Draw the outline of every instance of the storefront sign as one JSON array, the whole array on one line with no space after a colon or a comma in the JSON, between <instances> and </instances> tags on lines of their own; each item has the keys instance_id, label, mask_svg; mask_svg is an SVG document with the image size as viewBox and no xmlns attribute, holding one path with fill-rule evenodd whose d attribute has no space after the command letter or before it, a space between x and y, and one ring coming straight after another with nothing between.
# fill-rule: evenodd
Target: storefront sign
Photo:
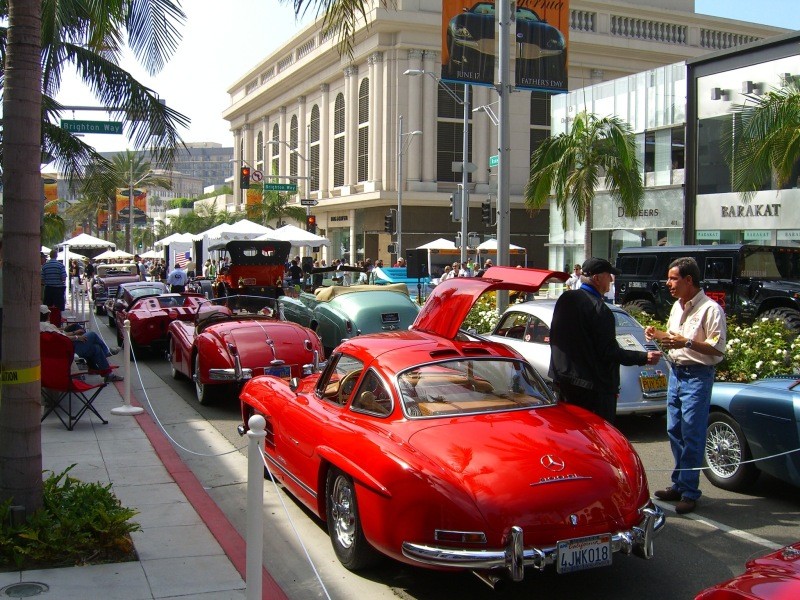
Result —
<instances>
[{"instance_id":1,"label":"storefront sign","mask_svg":"<svg viewBox=\"0 0 800 600\"><path fill-rule=\"evenodd\" d=\"M800 242L800 230L777 230L777 241L789 241Z\"/></svg>"},{"instance_id":2,"label":"storefront sign","mask_svg":"<svg viewBox=\"0 0 800 600\"><path fill-rule=\"evenodd\" d=\"M698 196L695 214L697 230L749 231L774 230L785 228L787 224L800 222L800 190L796 189L778 190L766 190L757 192L750 202L744 202L738 193L711 194Z\"/></svg>"},{"instance_id":3,"label":"storefront sign","mask_svg":"<svg viewBox=\"0 0 800 600\"><path fill-rule=\"evenodd\" d=\"M769 204L745 204L721 206L721 218L780 217L781 203L771 203Z\"/></svg>"},{"instance_id":4,"label":"storefront sign","mask_svg":"<svg viewBox=\"0 0 800 600\"><path fill-rule=\"evenodd\" d=\"M345 225L349 223L349 214L341 214L339 215L332 215L328 217L328 223L336 223L340 226Z\"/></svg>"},{"instance_id":5,"label":"storefront sign","mask_svg":"<svg viewBox=\"0 0 800 600\"><path fill-rule=\"evenodd\" d=\"M698 230L696 233L696 240L719 241L720 237L720 230Z\"/></svg>"},{"instance_id":6,"label":"storefront sign","mask_svg":"<svg viewBox=\"0 0 800 600\"><path fill-rule=\"evenodd\" d=\"M769 230L747 230L743 232L743 237L745 241L771 241L772 236L772 232Z\"/></svg>"}]
</instances>

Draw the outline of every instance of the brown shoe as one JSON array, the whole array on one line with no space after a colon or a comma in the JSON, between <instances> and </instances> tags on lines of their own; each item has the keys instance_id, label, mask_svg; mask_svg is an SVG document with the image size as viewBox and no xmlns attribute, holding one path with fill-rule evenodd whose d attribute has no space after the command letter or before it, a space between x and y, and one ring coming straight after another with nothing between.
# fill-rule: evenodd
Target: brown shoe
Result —
<instances>
[{"instance_id":1,"label":"brown shoe","mask_svg":"<svg viewBox=\"0 0 800 600\"><path fill-rule=\"evenodd\" d=\"M675 510L677 514L684 514L689 513L694 511L696 507L696 501L685 497L682 497L679 502L675 506Z\"/></svg>"},{"instance_id":2,"label":"brown shoe","mask_svg":"<svg viewBox=\"0 0 800 600\"><path fill-rule=\"evenodd\" d=\"M681 500L681 492L676 489L672 487L667 488L662 490L659 490L654 493L655 497L661 500L666 501L676 501Z\"/></svg>"}]
</instances>

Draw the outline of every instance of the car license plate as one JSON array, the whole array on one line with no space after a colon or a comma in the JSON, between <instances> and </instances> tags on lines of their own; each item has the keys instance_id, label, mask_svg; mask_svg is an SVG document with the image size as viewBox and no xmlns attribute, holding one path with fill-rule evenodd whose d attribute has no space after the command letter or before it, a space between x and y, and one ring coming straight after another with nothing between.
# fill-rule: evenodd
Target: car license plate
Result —
<instances>
[{"instance_id":1,"label":"car license plate","mask_svg":"<svg viewBox=\"0 0 800 600\"><path fill-rule=\"evenodd\" d=\"M264 368L264 375L270 375L281 378L288 379L291 377L291 369L289 365L284 365L280 366L273 366Z\"/></svg>"},{"instance_id":2,"label":"car license plate","mask_svg":"<svg viewBox=\"0 0 800 600\"><path fill-rule=\"evenodd\" d=\"M382 323L386 324L389 323L399 323L400 320L399 313L382 313L381 316Z\"/></svg>"},{"instance_id":3,"label":"car license plate","mask_svg":"<svg viewBox=\"0 0 800 600\"><path fill-rule=\"evenodd\" d=\"M667 379L665 374L659 371L653 372L643 371L640 375L639 379L641 388L643 393L648 394L665 393L667 390Z\"/></svg>"},{"instance_id":4,"label":"car license plate","mask_svg":"<svg viewBox=\"0 0 800 600\"><path fill-rule=\"evenodd\" d=\"M611 538L610 534L599 535L562 541L557 542L557 573L569 573L604 566L612 565Z\"/></svg>"}]
</instances>

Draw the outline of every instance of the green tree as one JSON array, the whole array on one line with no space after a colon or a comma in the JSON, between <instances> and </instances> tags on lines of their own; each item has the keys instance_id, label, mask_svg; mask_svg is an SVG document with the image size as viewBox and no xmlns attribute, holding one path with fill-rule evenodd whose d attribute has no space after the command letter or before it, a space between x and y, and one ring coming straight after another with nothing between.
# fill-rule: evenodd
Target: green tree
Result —
<instances>
[{"instance_id":1,"label":"green tree","mask_svg":"<svg viewBox=\"0 0 800 600\"><path fill-rule=\"evenodd\" d=\"M263 193L261 203L247 205L246 210L247 214L247 218L266 226L279 227L286 224L284 219L292 219L305 224L306 211L304 207L289 204L290 200L290 194L273 191L267 191Z\"/></svg>"},{"instance_id":2,"label":"green tree","mask_svg":"<svg viewBox=\"0 0 800 600\"><path fill-rule=\"evenodd\" d=\"M2 157L4 200L4 280L15 284L3 286L3 347L7 349L2 359L3 378L0 382L0 502L10 501L23 507L29 515L42 504L41 415L39 337L36 327L40 290L39 257L42 184L40 168L43 160L54 160L61 173L77 174L98 155L92 148L54 124L60 108L54 100L65 66L73 66L103 105L117 107L128 117L127 134L139 145L156 144L158 161L169 162L179 141L176 125L185 125L188 119L160 103L156 93L137 82L117 64L123 44L127 44L151 74L159 71L179 40L177 25L184 18L177 2L166 0L104 0L0 0L0 29L1 87L3 96Z\"/></svg>"},{"instance_id":3,"label":"green tree","mask_svg":"<svg viewBox=\"0 0 800 600\"><path fill-rule=\"evenodd\" d=\"M739 122L740 126L732 128L731 135L724 136L726 156L732 171L732 188L736 191L742 193L746 200L750 200L757 190L770 189L772 181L779 190L790 182L792 175L797 173L797 167L800 156L800 77L790 77L783 87L767 91L763 96L749 95L746 103L732 106L733 122Z\"/></svg>"},{"instance_id":4,"label":"green tree","mask_svg":"<svg viewBox=\"0 0 800 600\"><path fill-rule=\"evenodd\" d=\"M622 207L625 215L635 216L641 208L644 192L639 162L636 156L634 136L629 125L616 117L599 118L595 115L581 112L574 118L570 131L544 140L532 155L530 163L530 177L525 189L525 204L530 209L541 209L553 195L562 217L562 226L567 229L568 214L574 214L578 222L584 224L584 247L586 257L592 256L591 237L591 209L601 178L605 176L605 186L614 201Z\"/></svg>"},{"instance_id":5,"label":"green tree","mask_svg":"<svg viewBox=\"0 0 800 600\"><path fill-rule=\"evenodd\" d=\"M57 211L59 200L55 199L45 204L45 212L43 216L41 230L41 244L48 246L57 245L63 241L67 230L67 223L64 218Z\"/></svg>"}]
</instances>

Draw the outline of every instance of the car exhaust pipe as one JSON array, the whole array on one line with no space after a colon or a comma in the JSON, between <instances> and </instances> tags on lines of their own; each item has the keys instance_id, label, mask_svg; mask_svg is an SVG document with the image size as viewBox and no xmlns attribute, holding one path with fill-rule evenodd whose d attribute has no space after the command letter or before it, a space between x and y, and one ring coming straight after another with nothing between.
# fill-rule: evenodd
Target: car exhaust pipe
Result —
<instances>
[{"instance_id":1,"label":"car exhaust pipe","mask_svg":"<svg viewBox=\"0 0 800 600\"><path fill-rule=\"evenodd\" d=\"M507 580L504 578L487 571L483 571L473 570L472 572L477 578L490 587L493 591L498 592L503 590L507 584Z\"/></svg>"}]
</instances>

